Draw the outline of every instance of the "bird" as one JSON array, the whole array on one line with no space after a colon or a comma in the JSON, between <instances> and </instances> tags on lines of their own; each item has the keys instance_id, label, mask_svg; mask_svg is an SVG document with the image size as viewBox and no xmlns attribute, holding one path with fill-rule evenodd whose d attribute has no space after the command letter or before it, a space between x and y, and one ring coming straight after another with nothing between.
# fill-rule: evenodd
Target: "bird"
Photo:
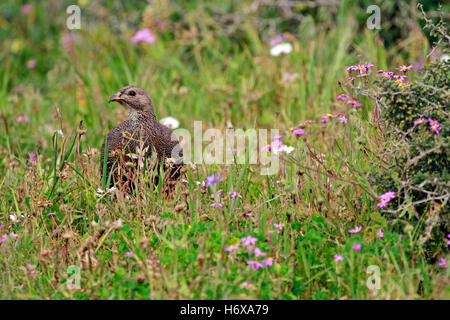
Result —
<instances>
[{"instance_id":1,"label":"bird","mask_svg":"<svg viewBox=\"0 0 450 320\"><path fill-rule=\"evenodd\" d=\"M109 103L113 102L117 102L127 110L128 114L128 119L124 121L110 131L104 141L101 149L100 168L100 172L101 180L103 180L105 156L107 157L106 162L106 179L110 181L109 188L118 182L126 183L127 179L126 170L118 170L121 159L136 164L139 162L138 156L144 155L149 160L154 150L157 154L158 165L163 160L171 166L173 170L169 173L171 181L175 181L180 175L181 167L183 163L183 151L179 141L171 129L157 121L154 111L153 102L145 90L140 87L130 85L121 89L109 99ZM105 155L105 141L107 144L107 155Z\"/></svg>"}]
</instances>

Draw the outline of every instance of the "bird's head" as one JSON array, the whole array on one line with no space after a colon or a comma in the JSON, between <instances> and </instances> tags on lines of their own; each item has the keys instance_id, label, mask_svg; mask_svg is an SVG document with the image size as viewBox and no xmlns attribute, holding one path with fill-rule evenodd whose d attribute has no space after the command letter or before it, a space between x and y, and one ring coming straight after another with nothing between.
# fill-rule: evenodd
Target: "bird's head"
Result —
<instances>
[{"instance_id":1,"label":"bird's head","mask_svg":"<svg viewBox=\"0 0 450 320\"><path fill-rule=\"evenodd\" d=\"M139 87L135 86L126 86L120 90L110 98L109 103L115 101L119 103L127 109L129 113L142 112L149 112L154 115L153 105L151 99L143 89Z\"/></svg>"}]
</instances>

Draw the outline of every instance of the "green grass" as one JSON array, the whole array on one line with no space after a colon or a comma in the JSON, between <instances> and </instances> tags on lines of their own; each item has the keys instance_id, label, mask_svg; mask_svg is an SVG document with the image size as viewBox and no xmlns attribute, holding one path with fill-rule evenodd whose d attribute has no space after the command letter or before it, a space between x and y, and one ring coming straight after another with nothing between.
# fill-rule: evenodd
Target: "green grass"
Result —
<instances>
[{"instance_id":1,"label":"green grass","mask_svg":"<svg viewBox=\"0 0 450 320\"><path fill-rule=\"evenodd\" d=\"M246 41L238 42L210 28L214 23L203 8L187 12L189 24L183 28L194 33L175 36L168 31L161 31L155 44L135 44L127 41L139 26L119 33L100 21L77 33L70 53L62 49L59 41L64 31L64 9L48 27L48 12L38 4L32 16L23 16L17 4L14 18L0 20L5 29L0 46L0 101L2 116L0 142L0 234L15 232L18 238L9 237L0 247L0 299L149 299L259 299L449 299L448 271L426 260L420 248L411 247L411 238L392 229L376 207L376 191L367 181L367 176L378 169L373 156L383 148L382 136L371 124L373 106L365 102L363 110L348 110L334 98L341 92L337 81L346 79L345 66L361 62L371 62L383 68L396 67L398 52L373 43L379 40L374 32L360 32L352 10L359 10L347 1L337 12L332 28L305 24L300 26L290 55L270 57L268 45L250 23L246 25L242 34ZM296 155L284 160L282 169L275 176L261 176L257 165L206 165L186 166L186 181L178 183L170 198L161 184L156 186L138 182L136 194L95 195L101 186L99 152L106 133L127 116L118 104L108 104L109 97L122 87L130 84L139 85L148 91L155 105L157 117L174 116L192 133L194 121L202 120L204 127L225 130L228 121L236 128L279 128L281 132L301 121L320 118L327 112L345 112L349 120L346 126L329 123L309 126L305 138L283 140L296 148ZM257 238L257 246L276 262L270 267L253 270L245 262L254 256L243 248L230 254L223 249L249 235ZM219 171L223 178L215 190L239 192L243 199L226 197L222 209L211 208L211 190L204 190L195 183ZM367 288L367 267L377 265L381 271L381 289L373 291ZM81 289L68 290L68 266L81 266ZM296 72L299 77L289 85L282 81L283 73ZM36 69L26 69L25 62L33 57L39 61ZM28 155L31 151L38 155L38 164L32 167ZM356 225L364 226L362 232L352 235L347 232ZM16 116L29 115L30 123L17 123ZM380 227L386 233L382 239L374 235ZM343 255L344 261L335 264L334 254ZM355 243L363 244L360 253L351 249ZM284 230L275 229L273 223L284 223ZM416 53L405 50L401 53L414 58ZM34 272L24 269L29 264L36 266ZM135 254L130 259L123 256L129 250ZM14 223L9 215L20 217ZM63 129L64 137L55 132Z\"/></svg>"}]
</instances>

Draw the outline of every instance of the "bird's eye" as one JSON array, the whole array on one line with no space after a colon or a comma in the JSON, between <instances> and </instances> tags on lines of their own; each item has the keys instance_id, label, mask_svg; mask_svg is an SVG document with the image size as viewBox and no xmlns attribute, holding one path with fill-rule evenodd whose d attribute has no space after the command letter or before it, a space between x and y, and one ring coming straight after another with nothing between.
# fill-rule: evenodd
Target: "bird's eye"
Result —
<instances>
[{"instance_id":1,"label":"bird's eye","mask_svg":"<svg viewBox=\"0 0 450 320\"><path fill-rule=\"evenodd\" d=\"M130 91L129 94L131 96L135 96L136 94L136 92L134 91Z\"/></svg>"}]
</instances>

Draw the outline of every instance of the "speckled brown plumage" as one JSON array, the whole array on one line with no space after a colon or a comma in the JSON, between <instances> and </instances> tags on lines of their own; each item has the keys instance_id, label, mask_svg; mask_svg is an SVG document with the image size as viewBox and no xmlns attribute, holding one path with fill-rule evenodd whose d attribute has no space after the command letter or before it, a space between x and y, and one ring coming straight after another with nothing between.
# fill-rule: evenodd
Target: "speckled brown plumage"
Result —
<instances>
[{"instance_id":1,"label":"speckled brown plumage","mask_svg":"<svg viewBox=\"0 0 450 320\"><path fill-rule=\"evenodd\" d=\"M149 159L153 150L155 150L160 161L161 157L168 158L172 158L175 163L175 168L171 174L171 178L176 178L180 175L179 170L182 163L182 151L178 140L171 130L157 121L154 113L152 101L143 89L135 86L128 86L123 88L116 94L111 97L110 102L114 101L118 102L127 109L128 113L129 119L121 123L109 132L107 138L108 145L107 176L113 170L111 185L118 180L116 169L117 159L124 149L125 154L136 154L139 146L142 144L142 150L148 147L146 155ZM103 170L105 143L104 141L101 149L100 170L101 177L103 177Z\"/></svg>"}]
</instances>

